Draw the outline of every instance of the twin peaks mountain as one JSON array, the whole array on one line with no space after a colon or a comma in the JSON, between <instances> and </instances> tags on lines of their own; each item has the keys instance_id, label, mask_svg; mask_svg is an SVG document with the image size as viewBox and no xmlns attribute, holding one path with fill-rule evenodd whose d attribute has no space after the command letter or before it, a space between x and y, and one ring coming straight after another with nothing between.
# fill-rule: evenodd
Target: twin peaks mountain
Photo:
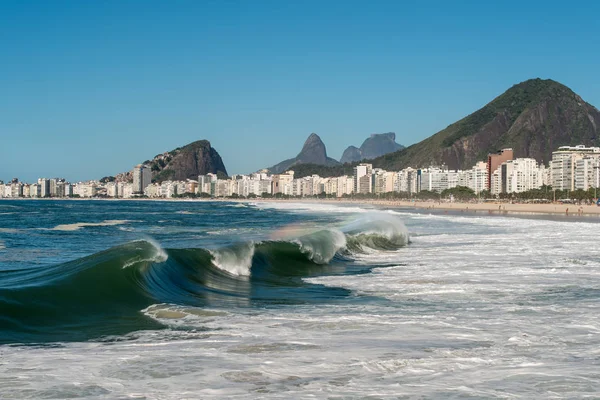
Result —
<instances>
[{"instance_id":1,"label":"twin peaks mountain","mask_svg":"<svg viewBox=\"0 0 600 400\"><path fill-rule=\"evenodd\" d=\"M350 163L365 160L370 160L389 153L404 149L405 147L395 142L396 136L394 132L388 132L390 133L373 134L363 142L360 148L353 146L349 146L344 152L340 160L341 163Z\"/></svg>"},{"instance_id":2,"label":"twin peaks mountain","mask_svg":"<svg viewBox=\"0 0 600 400\"><path fill-rule=\"evenodd\" d=\"M269 168L267 168L271 173L276 174L282 173L294 166L298 164L310 164L330 166L335 166L339 164L337 161L327 156L326 148L320 137L313 132L306 140L302 149L296 157L283 161Z\"/></svg>"},{"instance_id":3,"label":"twin peaks mountain","mask_svg":"<svg viewBox=\"0 0 600 400\"><path fill-rule=\"evenodd\" d=\"M445 164L452 169L468 169L479 160L485 160L488 154L503 148L512 148L516 157L529 157L545 163L551 160L551 155L559 146L574 145L600 146L600 112L567 87L553 80L532 79L515 85L480 109L426 139L403 150L377 158L372 161L374 166L391 170L397 170L407 167L422 167Z\"/></svg>"},{"instance_id":4,"label":"twin peaks mountain","mask_svg":"<svg viewBox=\"0 0 600 400\"><path fill-rule=\"evenodd\" d=\"M326 147L321 139L316 133L312 133L308 138L299 154L295 157L281 162L267 169L270 173L277 174L282 173L296 165L305 164L333 167L345 163L375 158L404 148L404 146L400 145L395 142L395 134L394 132L379 134L373 134L363 142L362 146L358 148L351 146L345 150L340 162L327 156Z\"/></svg>"}]
</instances>

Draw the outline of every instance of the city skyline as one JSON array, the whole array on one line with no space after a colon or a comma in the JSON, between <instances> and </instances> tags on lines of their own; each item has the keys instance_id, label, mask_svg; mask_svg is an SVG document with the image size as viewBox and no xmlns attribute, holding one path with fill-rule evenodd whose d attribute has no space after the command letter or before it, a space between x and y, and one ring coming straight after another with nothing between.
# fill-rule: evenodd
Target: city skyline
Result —
<instances>
[{"instance_id":1,"label":"city skyline","mask_svg":"<svg viewBox=\"0 0 600 400\"><path fill-rule=\"evenodd\" d=\"M205 138L218 150L231 173L249 173L292 156L308 133L316 131L327 145L330 157L338 159L346 146L359 144L371 133L396 131L398 143L408 146L425 138L479 108L512 85L533 77L550 78L565 84L594 106L600 104L600 85L595 77L599 60L584 39L596 36L594 16L599 6L592 2L570 9L557 3L447 4L408 5L382 2L374 5L354 2L319 4L238 3L205 5L186 2L170 8L155 2L120 4L112 2L82 6L69 2L14 4L1 5L1 35L12 40L0 42L6 60L0 68L4 95L0 102L6 116L0 124L3 140L0 172L4 180L16 177L26 181L36 179L39 170L74 181L116 174L163 151Z\"/></svg>"},{"instance_id":2,"label":"city skyline","mask_svg":"<svg viewBox=\"0 0 600 400\"><path fill-rule=\"evenodd\" d=\"M338 198L360 194L389 195L411 197L420 193L443 195L446 190L457 188L469 190L473 196L499 197L503 195L513 195L549 187L579 196L584 192L590 197L593 188L595 197L600 186L600 147L560 146L554 151L548 167L532 158L524 157L514 158L513 148L505 148L495 153L488 154L487 161L478 161L469 169L453 170L443 166L431 166L423 168L406 168L399 170L388 170L377 168L368 163L360 163L353 167L352 175L322 177L316 174L296 178L293 168L282 173L259 172L245 175L237 174L224 178L213 172L186 179L152 182L150 166L136 165L131 173L133 179L127 180L87 181L74 184L58 178L38 178L37 183L29 184L14 179L6 184L0 180L0 198L58 198L73 197L80 198L168 198L185 197L236 198L284 196L295 197L325 196Z\"/></svg>"}]
</instances>

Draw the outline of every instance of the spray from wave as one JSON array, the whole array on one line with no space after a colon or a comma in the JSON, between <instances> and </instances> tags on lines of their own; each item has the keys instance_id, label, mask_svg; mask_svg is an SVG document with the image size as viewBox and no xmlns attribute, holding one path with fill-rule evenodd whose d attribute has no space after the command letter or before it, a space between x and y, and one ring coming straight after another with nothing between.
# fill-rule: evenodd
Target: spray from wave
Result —
<instances>
[{"instance_id":1,"label":"spray from wave","mask_svg":"<svg viewBox=\"0 0 600 400\"><path fill-rule=\"evenodd\" d=\"M409 244L410 242L408 230L400 219L393 215L386 213L369 213L363 215L357 220L345 226L343 230L347 237L347 249L352 252L387 251L396 250Z\"/></svg>"},{"instance_id":2,"label":"spray from wave","mask_svg":"<svg viewBox=\"0 0 600 400\"><path fill-rule=\"evenodd\" d=\"M255 249L254 242L247 242L215 250L211 250L210 253L212 256L212 262L216 267L236 276L249 276Z\"/></svg>"}]
</instances>

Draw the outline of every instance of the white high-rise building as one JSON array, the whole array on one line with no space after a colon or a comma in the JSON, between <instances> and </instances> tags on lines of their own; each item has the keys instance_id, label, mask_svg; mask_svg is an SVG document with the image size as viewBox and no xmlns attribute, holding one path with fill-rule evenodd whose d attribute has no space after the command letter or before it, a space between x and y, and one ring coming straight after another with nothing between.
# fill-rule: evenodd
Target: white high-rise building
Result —
<instances>
[{"instance_id":1,"label":"white high-rise building","mask_svg":"<svg viewBox=\"0 0 600 400\"><path fill-rule=\"evenodd\" d=\"M360 164L354 168L354 193L372 193L372 164Z\"/></svg>"},{"instance_id":2,"label":"white high-rise building","mask_svg":"<svg viewBox=\"0 0 600 400\"><path fill-rule=\"evenodd\" d=\"M588 156L577 160L575 164L575 184L574 182L575 189L588 190L591 188L600 188L600 157Z\"/></svg>"},{"instance_id":3,"label":"white high-rise building","mask_svg":"<svg viewBox=\"0 0 600 400\"><path fill-rule=\"evenodd\" d=\"M472 168L470 170L462 171L460 175L459 181L459 185L468 187L478 194L489 187L488 182L488 178L487 163L480 161Z\"/></svg>"},{"instance_id":4,"label":"white high-rise building","mask_svg":"<svg viewBox=\"0 0 600 400\"><path fill-rule=\"evenodd\" d=\"M149 167L140 164L133 168L133 190L134 194L140 195L144 194L144 190L151 182L151 171Z\"/></svg>"},{"instance_id":5,"label":"white high-rise building","mask_svg":"<svg viewBox=\"0 0 600 400\"><path fill-rule=\"evenodd\" d=\"M40 178L38 179L38 183L40 186L40 197L44 198L49 197L50 197L50 180L45 178Z\"/></svg>"},{"instance_id":6,"label":"white high-rise building","mask_svg":"<svg viewBox=\"0 0 600 400\"><path fill-rule=\"evenodd\" d=\"M543 165L539 166L534 158L518 158L517 159L505 161L492 173L491 193L495 195L502 193L519 193L542 187L545 183L546 170Z\"/></svg>"},{"instance_id":7,"label":"white high-rise building","mask_svg":"<svg viewBox=\"0 0 600 400\"><path fill-rule=\"evenodd\" d=\"M373 191L377 194L382 194L392 192L394 191L394 185L397 180L397 173L393 172L389 172L384 170L379 169L375 171L374 178L374 186Z\"/></svg>"},{"instance_id":8,"label":"white high-rise building","mask_svg":"<svg viewBox=\"0 0 600 400\"><path fill-rule=\"evenodd\" d=\"M443 190L455 187L458 185L459 181L460 171L453 171L434 167L424 169L420 170L420 180L419 191L424 190L441 193Z\"/></svg>"},{"instance_id":9,"label":"white high-rise building","mask_svg":"<svg viewBox=\"0 0 600 400\"><path fill-rule=\"evenodd\" d=\"M30 185L30 197L32 198L36 198L41 196L41 188L39 184L35 183Z\"/></svg>"},{"instance_id":10,"label":"white high-rise building","mask_svg":"<svg viewBox=\"0 0 600 400\"><path fill-rule=\"evenodd\" d=\"M584 158L596 158L600 157L600 147L585 147L584 145L572 146L562 146L556 151L552 153L552 160L550 164L552 185L554 189L561 190L575 190L576 187L575 182L577 162Z\"/></svg>"}]
</instances>

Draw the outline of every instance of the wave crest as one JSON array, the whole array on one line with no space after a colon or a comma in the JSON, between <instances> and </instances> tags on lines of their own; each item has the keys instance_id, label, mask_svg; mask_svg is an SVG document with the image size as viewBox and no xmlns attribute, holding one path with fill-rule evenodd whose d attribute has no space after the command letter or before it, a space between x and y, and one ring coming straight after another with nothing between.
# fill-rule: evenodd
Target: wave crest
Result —
<instances>
[{"instance_id":1,"label":"wave crest","mask_svg":"<svg viewBox=\"0 0 600 400\"><path fill-rule=\"evenodd\" d=\"M212 262L214 266L233 275L240 276L249 276L255 250L255 246L253 242L249 242L245 243L241 243L236 245L215 250L209 250L212 257Z\"/></svg>"},{"instance_id":2,"label":"wave crest","mask_svg":"<svg viewBox=\"0 0 600 400\"><path fill-rule=\"evenodd\" d=\"M346 247L346 238L344 234L337 230L321 230L308 235L302 236L294 241L300 246L300 251L308 256L310 260L318 264L328 264L340 250Z\"/></svg>"}]
</instances>

